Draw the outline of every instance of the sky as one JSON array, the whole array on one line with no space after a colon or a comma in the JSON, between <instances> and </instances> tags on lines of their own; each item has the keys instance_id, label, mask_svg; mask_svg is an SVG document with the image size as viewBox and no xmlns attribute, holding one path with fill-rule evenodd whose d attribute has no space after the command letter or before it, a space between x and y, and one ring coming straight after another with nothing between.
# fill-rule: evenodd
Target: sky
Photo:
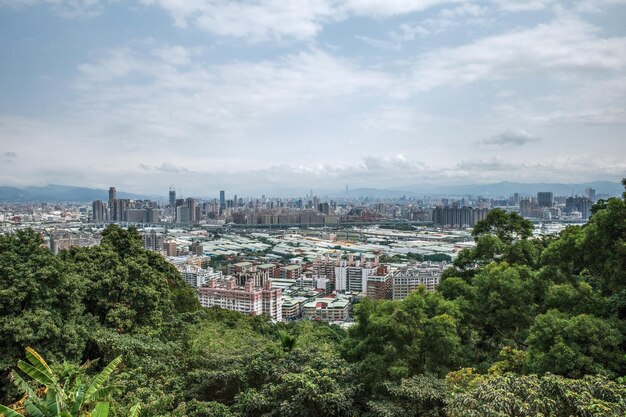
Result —
<instances>
[{"instance_id":1,"label":"sky","mask_svg":"<svg viewBox=\"0 0 626 417\"><path fill-rule=\"evenodd\" d=\"M165 194L171 184L184 195L215 195L221 188L240 195L259 195L288 190L378 188L409 189L418 185L480 184L504 181L573 183L600 180L619 181L626 173L626 0L292 0L0 0L0 185L17 186L55 184L108 188L140 193Z\"/></svg>"}]
</instances>

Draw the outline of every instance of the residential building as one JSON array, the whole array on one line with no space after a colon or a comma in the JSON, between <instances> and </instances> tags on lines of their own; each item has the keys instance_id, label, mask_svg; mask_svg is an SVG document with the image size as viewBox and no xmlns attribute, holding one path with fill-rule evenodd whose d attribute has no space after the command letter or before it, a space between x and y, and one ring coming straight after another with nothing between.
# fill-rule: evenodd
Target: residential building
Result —
<instances>
[{"instance_id":1,"label":"residential building","mask_svg":"<svg viewBox=\"0 0 626 417\"><path fill-rule=\"evenodd\" d=\"M380 265L371 272L367 277L367 296L373 299L392 299L392 275L390 267L387 265Z\"/></svg>"},{"instance_id":2,"label":"residential building","mask_svg":"<svg viewBox=\"0 0 626 417\"><path fill-rule=\"evenodd\" d=\"M346 321L350 316L350 300L346 297L339 296L335 298L327 297L317 298L303 305L303 318L305 319L323 321L327 322Z\"/></svg>"},{"instance_id":3,"label":"residential building","mask_svg":"<svg viewBox=\"0 0 626 417\"><path fill-rule=\"evenodd\" d=\"M203 286L198 289L198 294L200 302L203 307L209 307L216 306L230 310L252 315L260 315L265 314L275 321L282 321L282 293L279 288L271 289L271 281L266 282L262 288L255 287L253 282L249 281L243 287L237 286L235 277L220 279L211 279Z\"/></svg>"},{"instance_id":4,"label":"residential building","mask_svg":"<svg viewBox=\"0 0 626 417\"><path fill-rule=\"evenodd\" d=\"M419 287L424 286L427 291L434 291L439 284L443 270L447 267L447 263L443 262L439 263L433 262L422 262L406 267L400 268L392 273L392 298L396 300L405 298Z\"/></svg>"},{"instance_id":5,"label":"residential building","mask_svg":"<svg viewBox=\"0 0 626 417\"><path fill-rule=\"evenodd\" d=\"M97 200L92 202L92 220L95 222L101 222L105 220L106 218L106 211L104 203L100 200Z\"/></svg>"}]
</instances>

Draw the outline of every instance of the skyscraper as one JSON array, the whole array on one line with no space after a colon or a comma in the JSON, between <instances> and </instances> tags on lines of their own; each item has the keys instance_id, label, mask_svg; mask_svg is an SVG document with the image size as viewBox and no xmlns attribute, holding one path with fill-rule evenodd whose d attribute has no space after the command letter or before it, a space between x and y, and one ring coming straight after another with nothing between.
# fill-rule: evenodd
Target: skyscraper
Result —
<instances>
[{"instance_id":1,"label":"skyscraper","mask_svg":"<svg viewBox=\"0 0 626 417\"><path fill-rule=\"evenodd\" d=\"M575 211L581 213L582 219L589 219L591 212L592 203L588 198L582 197L568 197L566 200L566 204L565 211L571 213Z\"/></svg>"},{"instance_id":2,"label":"skyscraper","mask_svg":"<svg viewBox=\"0 0 626 417\"><path fill-rule=\"evenodd\" d=\"M102 201L101 200L97 200L92 202L92 220L95 222L104 221L105 219L105 207Z\"/></svg>"},{"instance_id":3,"label":"skyscraper","mask_svg":"<svg viewBox=\"0 0 626 417\"><path fill-rule=\"evenodd\" d=\"M537 194L537 198L538 206L541 207L552 207L553 205L553 193L551 192L538 192Z\"/></svg>"},{"instance_id":4,"label":"skyscraper","mask_svg":"<svg viewBox=\"0 0 626 417\"><path fill-rule=\"evenodd\" d=\"M225 191L223 190L221 190L220 193L220 210L223 211L226 207Z\"/></svg>"},{"instance_id":5,"label":"skyscraper","mask_svg":"<svg viewBox=\"0 0 626 417\"><path fill-rule=\"evenodd\" d=\"M192 224L193 223L197 221L196 216L196 200L190 197L185 200L185 204L186 206L189 210L189 220Z\"/></svg>"},{"instance_id":6,"label":"skyscraper","mask_svg":"<svg viewBox=\"0 0 626 417\"><path fill-rule=\"evenodd\" d=\"M169 195L169 206L173 208L174 206L175 208L176 200L176 190L171 187L170 186Z\"/></svg>"},{"instance_id":7,"label":"skyscraper","mask_svg":"<svg viewBox=\"0 0 626 417\"><path fill-rule=\"evenodd\" d=\"M111 221L115 221L118 220L116 214L116 200L117 202L116 193L116 188L114 187L110 187L109 190L109 196L108 205L109 215L108 219Z\"/></svg>"}]
</instances>

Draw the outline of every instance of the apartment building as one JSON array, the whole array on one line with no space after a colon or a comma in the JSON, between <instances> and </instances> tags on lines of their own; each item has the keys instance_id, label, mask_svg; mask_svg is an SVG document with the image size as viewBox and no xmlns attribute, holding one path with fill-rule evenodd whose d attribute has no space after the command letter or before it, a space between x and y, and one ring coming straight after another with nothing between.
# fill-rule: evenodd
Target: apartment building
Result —
<instances>
[{"instance_id":1,"label":"apartment building","mask_svg":"<svg viewBox=\"0 0 626 417\"><path fill-rule=\"evenodd\" d=\"M233 277L223 279L211 279L203 286L198 289L198 295L200 302L203 307L208 307L217 306L226 309L256 316L264 314L268 316L274 321L282 321L282 293L280 288L272 289L270 280L267 281L262 288L254 286L253 282L249 281L242 287L237 285L236 279Z\"/></svg>"},{"instance_id":2,"label":"apartment building","mask_svg":"<svg viewBox=\"0 0 626 417\"><path fill-rule=\"evenodd\" d=\"M406 298L411 292L416 290L420 286L424 286L429 291L434 291L438 285L443 271L448 265L444 262L439 263L433 262L424 262L398 269L392 273L392 298L395 300Z\"/></svg>"}]
</instances>

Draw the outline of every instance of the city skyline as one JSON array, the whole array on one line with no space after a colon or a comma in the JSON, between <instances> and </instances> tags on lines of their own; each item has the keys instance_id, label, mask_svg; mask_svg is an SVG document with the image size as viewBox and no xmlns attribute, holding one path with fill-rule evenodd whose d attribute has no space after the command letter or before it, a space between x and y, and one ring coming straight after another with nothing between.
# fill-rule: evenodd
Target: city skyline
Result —
<instances>
[{"instance_id":1,"label":"city skyline","mask_svg":"<svg viewBox=\"0 0 626 417\"><path fill-rule=\"evenodd\" d=\"M618 181L626 175L626 87L626 4L622 1L421 1L331 0L298 2L298 6L263 0L254 2L198 1L31 1L16 4L0 0L1 54L6 58L0 73L0 185L21 186L53 183L100 188L114 184L127 192L163 194L164 184L174 184L188 195L205 195L207 189L236 190L240 195L286 189L392 188L423 184L437 186L505 181L560 182Z\"/></svg>"}]
</instances>

